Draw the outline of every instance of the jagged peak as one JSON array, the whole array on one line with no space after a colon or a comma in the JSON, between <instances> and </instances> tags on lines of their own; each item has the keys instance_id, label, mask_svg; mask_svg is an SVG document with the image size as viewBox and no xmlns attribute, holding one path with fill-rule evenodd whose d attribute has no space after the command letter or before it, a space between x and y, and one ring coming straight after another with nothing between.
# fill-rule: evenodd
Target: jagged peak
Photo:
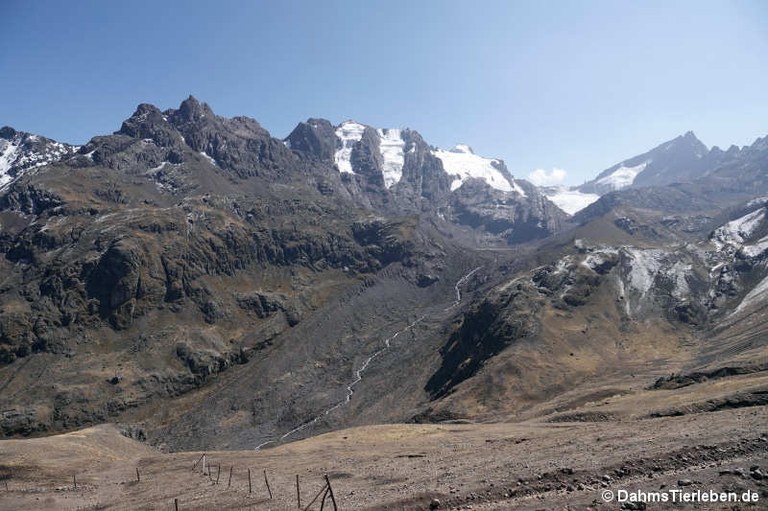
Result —
<instances>
[{"instance_id":1,"label":"jagged peak","mask_svg":"<svg viewBox=\"0 0 768 511\"><path fill-rule=\"evenodd\" d=\"M10 126L3 126L0 130L0 139L3 139L13 144L48 144L46 143L58 144L62 146L75 147L74 145L65 143L58 142L47 137L23 131L20 131Z\"/></svg>"},{"instance_id":2,"label":"jagged peak","mask_svg":"<svg viewBox=\"0 0 768 511\"><path fill-rule=\"evenodd\" d=\"M187 99L182 102L177 112L182 120L193 121L201 119L207 116L213 116L215 115L209 105L206 103L198 101L194 96L190 95Z\"/></svg>"},{"instance_id":3,"label":"jagged peak","mask_svg":"<svg viewBox=\"0 0 768 511\"><path fill-rule=\"evenodd\" d=\"M676 147L687 147L702 151L708 151L707 146L697 138L693 131L688 131L683 134L678 136L673 139L663 143L658 146L652 152L657 149L663 149L667 150Z\"/></svg>"},{"instance_id":4,"label":"jagged peak","mask_svg":"<svg viewBox=\"0 0 768 511\"><path fill-rule=\"evenodd\" d=\"M3 138L7 140L11 140L22 133L20 132L9 126L3 126L0 130L0 138Z\"/></svg>"},{"instance_id":5,"label":"jagged peak","mask_svg":"<svg viewBox=\"0 0 768 511\"><path fill-rule=\"evenodd\" d=\"M124 121L121 130L121 133L126 125L135 125L154 120L163 120L163 113L156 106L149 103L140 103L132 115Z\"/></svg>"},{"instance_id":6,"label":"jagged peak","mask_svg":"<svg viewBox=\"0 0 768 511\"><path fill-rule=\"evenodd\" d=\"M154 113L161 113L158 107L152 104L148 103L142 103L137 106L135 113L132 115L135 116Z\"/></svg>"},{"instance_id":7,"label":"jagged peak","mask_svg":"<svg viewBox=\"0 0 768 511\"><path fill-rule=\"evenodd\" d=\"M302 125L306 125L313 129L326 128L334 129L334 125L328 120L324 118L314 118L310 117L306 121L298 123L297 128Z\"/></svg>"},{"instance_id":8,"label":"jagged peak","mask_svg":"<svg viewBox=\"0 0 768 511\"><path fill-rule=\"evenodd\" d=\"M140 103L137 107L134 113L122 123L120 130L115 133L135 137L141 136L143 137L148 136L147 132L150 126L157 126L166 122L164 115L156 106L148 103Z\"/></svg>"}]
</instances>

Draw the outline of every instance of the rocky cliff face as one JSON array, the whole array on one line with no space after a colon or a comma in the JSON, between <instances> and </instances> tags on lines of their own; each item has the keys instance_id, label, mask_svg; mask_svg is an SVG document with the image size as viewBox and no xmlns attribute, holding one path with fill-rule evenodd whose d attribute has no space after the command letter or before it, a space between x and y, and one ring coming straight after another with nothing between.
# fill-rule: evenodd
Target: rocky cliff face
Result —
<instances>
[{"instance_id":1,"label":"rocky cliff face","mask_svg":"<svg viewBox=\"0 0 768 511\"><path fill-rule=\"evenodd\" d=\"M567 215L558 208L531 185L525 184L525 195L515 192L505 192L492 188L482 180L470 179L451 194L446 213L458 224L469 226L480 232L504 239L510 244L518 243L545 238L564 229L567 223Z\"/></svg>"}]
</instances>

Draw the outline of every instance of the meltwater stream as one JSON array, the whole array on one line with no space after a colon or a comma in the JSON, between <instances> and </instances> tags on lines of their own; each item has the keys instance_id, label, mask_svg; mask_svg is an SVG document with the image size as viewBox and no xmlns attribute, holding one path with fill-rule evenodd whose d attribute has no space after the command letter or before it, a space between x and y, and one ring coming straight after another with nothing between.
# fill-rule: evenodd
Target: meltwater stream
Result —
<instances>
[{"instance_id":1,"label":"meltwater stream","mask_svg":"<svg viewBox=\"0 0 768 511\"><path fill-rule=\"evenodd\" d=\"M426 318L426 314L421 316L405 327L384 340L383 346L367 358L363 363L354 373L355 377L346 387L346 396L338 402L310 420L292 429L285 433L276 440L270 440L262 443L255 447L256 451L267 445L282 441L300 432L313 425L323 418L339 408L349 403L354 392L354 387L362 380L363 374L368 368L371 362L391 347L391 343L400 335L412 329ZM444 310L447 311L461 303L461 294L460 287L467 282L470 277L480 269L480 266L472 270L457 281L454 286L455 294L455 299L453 303Z\"/></svg>"}]
</instances>

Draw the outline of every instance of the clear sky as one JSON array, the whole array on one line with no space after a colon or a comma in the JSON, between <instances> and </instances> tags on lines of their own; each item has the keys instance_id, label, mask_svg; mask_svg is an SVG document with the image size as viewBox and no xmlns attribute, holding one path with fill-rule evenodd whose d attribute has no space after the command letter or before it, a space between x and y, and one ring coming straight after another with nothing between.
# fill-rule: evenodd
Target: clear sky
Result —
<instances>
[{"instance_id":1,"label":"clear sky","mask_svg":"<svg viewBox=\"0 0 768 511\"><path fill-rule=\"evenodd\" d=\"M275 136L284 138L299 121L320 116L337 123L350 118L378 127L408 127L418 130L429 143L446 148L463 141L479 154L503 158L515 176L524 177L536 169L564 169L565 181L575 185L618 162L692 129L706 145L744 145L768 133L768 2L762 0L722 1L518 0L422 0L116 1L2 0L0 23L0 123L74 144L117 129L139 102L150 102L163 109L177 106L189 93L208 103L219 115L254 117Z\"/></svg>"}]
</instances>

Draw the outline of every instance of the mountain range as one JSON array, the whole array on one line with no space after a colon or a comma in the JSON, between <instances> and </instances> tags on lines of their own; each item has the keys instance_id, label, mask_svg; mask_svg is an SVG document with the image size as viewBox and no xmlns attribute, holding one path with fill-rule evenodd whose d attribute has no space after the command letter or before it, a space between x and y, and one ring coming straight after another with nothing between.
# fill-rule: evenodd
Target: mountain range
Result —
<instances>
[{"instance_id":1,"label":"mountain range","mask_svg":"<svg viewBox=\"0 0 768 511\"><path fill-rule=\"evenodd\" d=\"M698 379L760 373L766 371L763 313L768 297L768 136L745 148L709 149L690 132L596 174L594 179L574 189L545 189L513 176L501 160L477 155L466 144L447 150L431 146L415 130L376 128L351 120L337 125L310 117L280 141L249 117L219 117L205 104L190 96L173 110L142 103L114 134L96 136L80 148L3 127L0 134L0 430L6 437L50 434L106 422L119 422L125 433L169 450L253 449L354 425L405 422L564 420L607 420L689 413L723 403L654 401L655 389L687 386ZM760 386L717 397L735 407L766 405ZM625 395L620 406L612 402L597 410L586 405L603 395Z\"/></svg>"}]
</instances>

